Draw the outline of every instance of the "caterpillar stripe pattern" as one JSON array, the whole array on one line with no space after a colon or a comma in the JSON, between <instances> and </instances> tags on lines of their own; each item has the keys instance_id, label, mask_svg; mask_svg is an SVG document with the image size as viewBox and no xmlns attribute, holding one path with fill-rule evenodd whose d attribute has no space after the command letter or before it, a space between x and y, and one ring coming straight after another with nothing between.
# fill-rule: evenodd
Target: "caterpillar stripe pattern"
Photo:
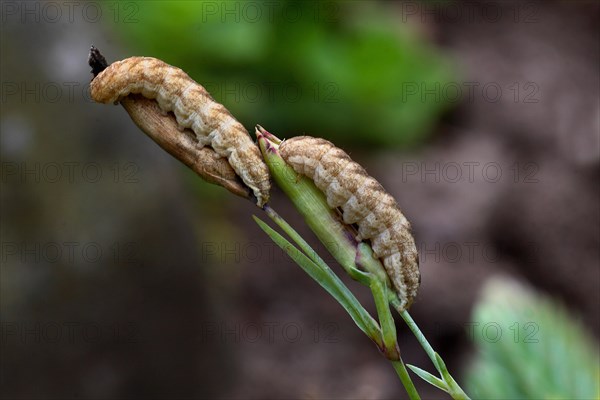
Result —
<instances>
[{"instance_id":1,"label":"caterpillar stripe pattern","mask_svg":"<svg viewBox=\"0 0 600 400\"><path fill-rule=\"evenodd\" d=\"M326 196L328 205L332 208L341 208L344 223L358 225L358 241L370 240L374 255L381 260L391 281L399 296L402 309L408 309L416 296L420 281L418 254L412 234L410 224L400 210L394 198L357 163L353 161L345 152L324 139L305 136L300 136L284 141L279 148L281 156L296 172L313 180L315 184Z\"/></svg>"},{"instance_id":2,"label":"caterpillar stripe pattern","mask_svg":"<svg viewBox=\"0 0 600 400\"><path fill-rule=\"evenodd\" d=\"M133 93L139 93L147 98L156 100L162 111L167 112L172 111L181 130L188 128L195 132L199 147L210 146L220 156L226 158L236 173L252 191L257 200L257 206L262 207L269 199L270 185L268 169L261 156L259 150L244 127L229 112L225 107L214 100L203 86L194 81L182 70L167 64L159 59L148 57L132 57L111 64L94 78L90 85L91 99L101 103L116 103L121 98Z\"/></svg>"}]
</instances>

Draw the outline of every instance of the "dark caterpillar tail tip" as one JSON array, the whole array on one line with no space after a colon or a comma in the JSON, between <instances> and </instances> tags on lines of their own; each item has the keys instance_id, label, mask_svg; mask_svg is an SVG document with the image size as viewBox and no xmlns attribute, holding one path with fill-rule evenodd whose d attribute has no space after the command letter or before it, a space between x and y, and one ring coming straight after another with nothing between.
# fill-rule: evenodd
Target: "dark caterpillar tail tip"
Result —
<instances>
[{"instance_id":1,"label":"dark caterpillar tail tip","mask_svg":"<svg viewBox=\"0 0 600 400\"><path fill-rule=\"evenodd\" d=\"M89 52L88 61L89 66L92 67L91 73L93 74L94 78L101 72L109 66L105 58L96 47L92 45Z\"/></svg>"}]
</instances>

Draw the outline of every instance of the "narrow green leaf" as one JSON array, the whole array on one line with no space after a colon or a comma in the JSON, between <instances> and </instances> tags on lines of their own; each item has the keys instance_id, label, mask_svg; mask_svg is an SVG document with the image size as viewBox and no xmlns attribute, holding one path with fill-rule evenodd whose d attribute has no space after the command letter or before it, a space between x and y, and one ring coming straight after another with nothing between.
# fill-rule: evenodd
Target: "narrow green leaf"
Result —
<instances>
[{"instance_id":1,"label":"narrow green leaf","mask_svg":"<svg viewBox=\"0 0 600 400\"><path fill-rule=\"evenodd\" d=\"M407 364L407 367L422 379L434 386L446 392L449 391L445 383L445 382L426 371L413 365Z\"/></svg>"},{"instance_id":2,"label":"narrow green leaf","mask_svg":"<svg viewBox=\"0 0 600 400\"><path fill-rule=\"evenodd\" d=\"M443 360L440 355L436 352L434 353L438 369L438 370L442 376L442 377L446 382L450 382L452 379Z\"/></svg>"},{"instance_id":3,"label":"narrow green leaf","mask_svg":"<svg viewBox=\"0 0 600 400\"><path fill-rule=\"evenodd\" d=\"M329 271L333 273L331 269L317 253L291 226L268 205L266 205L264 209L269 217L296 243L309 258L324 270Z\"/></svg>"},{"instance_id":4,"label":"narrow green leaf","mask_svg":"<svg viewBox=\"0 0 600 400\"><path fill-rule=\"evenodd\" d=\"M285 238L257 217L252 216L261 229L284 251L312 278L337 300L348 313L360 329L372 339L376 344L381 345L381 331L376 321L372 318L355 297L335 274L329 273L321 268Z\"/></svg>"}]
</instances>

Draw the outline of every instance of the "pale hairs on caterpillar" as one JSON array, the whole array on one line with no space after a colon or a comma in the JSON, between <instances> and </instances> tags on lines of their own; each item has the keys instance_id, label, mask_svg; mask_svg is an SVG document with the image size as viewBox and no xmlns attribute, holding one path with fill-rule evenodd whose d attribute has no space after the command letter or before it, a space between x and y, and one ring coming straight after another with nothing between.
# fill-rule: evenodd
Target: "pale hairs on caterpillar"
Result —
<instances>
[{"instance_id":1,"label":"pale hairs on caterpillar","mask_svg":"<svg viewBox=\"0 0 600 400\"><path fill-rule=\"evenodd\" d=\"M315 184L326 196L328 205L332 208L341 208L344 223L358 225L358 241L370 240L374 255L381 260L392 283L399 296L402 310L409 308L416 296L420 281L418 254L409 223L400 210L394 198L357 163L353 161L345 152L326 140L307 136L300 136L283 141L279 148L280 155L296 172L313 180Z\"/></svg>"},{"instance_id":2,"label":"pale hairs on caterpillar","mask_svg":"<svg viewBox=\"0 0 600 400\"><path fill-rule=\"evenodd\" d=\"M90 85L91 99L101 103L116 103L121 98L133 93L138 93L147 98L156 100L161 110L166 113L172 111L181 130L188 128L195 133L199 147L209 146L220 156L226 158L235 172L252 191L257 200L257 204L260 208L269 201L270 186L269 171L260 154L259 150L242 124L235 119L224 106L216 102L204 88L188 76L183 70L151 57L132 57L110 64L93 79Z\"/></svg>"}]
</instances>

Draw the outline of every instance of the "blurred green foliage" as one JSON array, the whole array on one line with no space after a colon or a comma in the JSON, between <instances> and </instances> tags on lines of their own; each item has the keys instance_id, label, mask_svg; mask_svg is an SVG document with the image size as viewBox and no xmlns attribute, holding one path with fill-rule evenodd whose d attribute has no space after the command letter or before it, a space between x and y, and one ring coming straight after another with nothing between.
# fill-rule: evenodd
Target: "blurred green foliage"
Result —
<instances>
[{"instance_id":1,"label":"blurred green foliage","mask_svg":"<svg viewBox=\"0 0 600 400\"><path fill-rule=\"evenodd\" d=\"M600 371L598 349L580 324L560 305L535 293L515 282L497 279L485 286L483 299L474 312L474 339L480 355L471 367L467 379L468 392L479 399L600 399Z\"/></svg>"},{"instance_id":2,"label":"blurred green foliage","mask_svg":"<svg viewBox=\"0 0 600 400\"><path fill-rule=\"evenodd\" d=\"M360 1L325 2L219 1L141 1L136 3L135 22L115 25L119 33L128 43L133 55L144 55L157 57L182 68L209 90L215 99L223 103L248 129L258 123L285 137L304 133L328 138L340 144L346 143L364 146L415 144L423 140L432 130L440 116L450 105L440 93L446 83L455 81L453 65L410 27L397 4ZM422 99L421 87L432 92Z\"/></svg>"}]
</instances>

